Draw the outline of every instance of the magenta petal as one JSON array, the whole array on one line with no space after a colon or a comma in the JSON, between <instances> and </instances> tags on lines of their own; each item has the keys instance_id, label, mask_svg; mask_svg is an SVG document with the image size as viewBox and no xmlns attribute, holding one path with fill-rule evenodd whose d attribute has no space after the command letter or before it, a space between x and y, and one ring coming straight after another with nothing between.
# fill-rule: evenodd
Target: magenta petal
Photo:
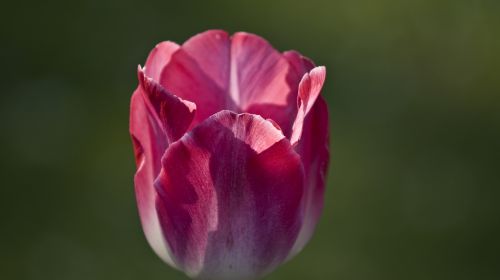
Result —
<instances>
[{"instance_id":1,"label":"magenta petal","mask_svg":"<svg viewBox=\"0 0 500 280\"><path fill-rule=\"evenodd\" d=\"M295 116L297 113L296 103L299 83L304 74L310 71L315 66L309 59L304 57L296 51L285 51L282 55L288 62L290 67L287 70L286 80L290 92L281 93L282 97L286 95L287 101L287 105L285 106L272 103L254 103L247 108L246 107L246 112L260 115L266 118L273 119L280 127L283 131L284 135L290 139L293 121L289 116ZM274 94L279 96L281 94L276 91Z\"/></svg>"},{"instance_id":2,"label":"magenta petal","mask_svg":"<svg viewBox=\"0 0 500 280\"><path fill-rule=\"evenodd\" d=\"M237 33L230 37L226 32L219 30L211 30L194 36L184 43L172 56L170 61L163 70L159 80L160 84L170 92L184 99L189 100L197 104L198 112L192 125L193 126L217 112L226 109L238 112L247 112L261 115L265 118L270 118L276 121L284 131L286 136L290 134L292 123L289 115L296 115L295 100L297 86L303 74L298 75L284 55L276 51L267 41L256 35L242 32Z\"/></svg>"},{"instance_id":3,"label":"magenta petal","mask_svg":"<svg viewBox=\"0 0 500 280\"><path fill-rule=\"evenodd\" d=\"M229 78L230 56L230 40L229 36L225 31L219 30L211 30L194 36L184 43L182 47L183 51L191 57L197 64L201 71L207 75L219 88L227 90Z\"/></svg>"},{"instance_id":4,"label":"magenta petal","mask_svg":"<svg viewBox=\"0 0 500 280\"><path fill-rule=\"evenodd\" d=\"M325 79L326 72L325 67L321 66L313 68L310 72L305 74L302 79L299 85L298 95L297 99L298 103L298 108L297 115L294 122L292 129L291 142L294 146L299 140L302 135L303 125L304 120L308 113L314 105L316 100L320 93L324 83Z\"/></svg>"},{"instance_id":5,"label":"magenta petal","mask_svg":"<svg viewBox=\"0 0 500 280\"><path fill-rule=\"evenodd\" d=\"M296 115L297 109L295 105L298 84L303 74L304 73L296 74L286 55L277 52L267 41L256 35L241 32L235 34L232 39L232 51L231 55L232 59L231 70L231 94L240 106L242 111L263 116L264 118L273 119L281 128L285 136L289 137L291 133L292 123L290 116Z\"/></svg>"},{"instance_id":6,"label":"magenta petal","mask_svg":"<svg viewBox=\"0 0 500 280\"><path fill-rule=\"evenodd\" d=\"M281 53L277 52L268 42L259 36L243 32L240 32L233 35L231 49L231 61L230 94L243 111L253 104L271 104L285 106L288 104L288 96L291 91L287 78L290 70L290 65Z\"/></svg>"},{"instance_id":7,"label":"magenta petal","mask_svg":"<svg viewBox=\"0 0 500 280\"><path fill-rule=\"evenodd\" d=\"M290 50L292 51L287 51L283 53L284 57L287 59L295 73L296 78L299 82L303 75L311 70L315 67L314 63L308 58L303 56L299 53L296 51Z\"/></svg>"},{"instance_id":8,"label":"magenta petal","mask_svg":"<svg viewBox=\"0 0 500 280\"><path fill-rule=\"evenodd\" d=\"M146 94L146 103L151 111L151 115L161 124L169 143L171 143L177 140L186 132L194 117L196 109L196 105L189 101L184 100L167 92L163 87L150 78L146 76L139 66L138 73L139 81L144 93Z\"/></svg>"},{"instance_id":9,"label":"magenta petal","mask_svg":"<svg viewBox=\"0 0 500 280\"><path fill-rule=\"evenodd\" d=\"M299 107L293 129L291 140L300 156L304 167L306 178L306 185L304 197L304 222L299 235L291 252L287 259L289 259L296 255L305 246L312 236L316 225L320 217L323 206L326 173L327 171L329 159L329 139L328 110L325 100L319 95L325 79L325 71L324 67L317 67L305 74L299 86L298 105ZM304 71L313 66L293 53L288 53L288 58L297 63L291 63L298 72Z\"/></svg>"},{"instance_id":10,"label":"magenta petal","mask_svg":"<svg viewBox=\"0 0 500 280\"><path fill-rule=\"evenodd\" d=\"M176 264L190 275L204 279L254 279L270 271L282 262L289 253L297 237L302 221L301 206L304 176L302 164L299 157L283 134L270 122L258 116L249 114L238 114L228 111L222 111L209 118L169 147L162 161L162 171L156 182L158 193L157 207L165 237L172 251Z\"/></svg>"},{"instance_id":11,"label":"magenta petal","mask_svg":"<svg viewBox=\"0 0 500 280\"><path fill-rule=\"evenodd\" d=\"M150 53L146 61L145 66L145 74L157 82L159 80L161 72L163 69L169 62L172 55L179 47L176 43L168 41L158 43L155 47Z\"/></svg>"},{"instance_id":12,"label":"magenta petal","mask_svg":"<svg viewBox=\"0 0 500 280\"><path fill-rule=\"evenodd\" d=\"M140 86L134 93L131 100L130 123L130 131L133 140L137 169L134 179L136 197L143 230L147 240L157 255L169 264L175 267L167 248L167 245L162 235L157 213L154 206L157 194L153 186L153 182L160 170L161 155L168 145L166 138L159 124L151 116L144 101L144 93Z\"/></svg>"},{"instance_id":13,"label":"magenta petal","mask_svg":"<svg viewBox=\"0 0 500 280\"><path fill-rule=\"evenodd\" d=\"M230 42L226 32L214 30L199 34L186 41L182 46L172 57L169 64L164 68L159 80L160 84L168 91L186 100L189 100L197 104L198 111L193 122L192 126L204 120L213 114L224 109L236 109L235 104L227 94L227 90L229 73L229 50Z\"/></svg>"},{"instance_id":14,"label":"magenta petal","mask_svg":"<svg viewBox=\"0 0 500 280\"><path fill-rule=\"evenodd\" d=\"M302 135L295 148L301 157L305 172L306 177L306 186L304 196L304 221L299 235L296 241L293 249L288 258L289 259L298 254L311 238L318 222L323 208L326 175L329 161L329 138L328 109L325 101L320 95L304 120L303 125Z\"/></svg>"},{"instance_id":15,"label":"magenta petal","mask_svg":"<svg viewBox=\"0 0 500 280\"><path fill-rule=\"evenodd\" d=\"M140 86L134 93L131 100L130 123L130 130L133 140L137 169L134 179L137 202L142 225L147 239L154 251L165 261L174 266L168 251L168 247L163 237L155 207L157 194L153 184L161 169L161 158L169 144L182 136L187 129L194 115L194 104L180 99L167 93L150 78L146 77L143 71L139 69Z\"/></svg>"}]
</instances>

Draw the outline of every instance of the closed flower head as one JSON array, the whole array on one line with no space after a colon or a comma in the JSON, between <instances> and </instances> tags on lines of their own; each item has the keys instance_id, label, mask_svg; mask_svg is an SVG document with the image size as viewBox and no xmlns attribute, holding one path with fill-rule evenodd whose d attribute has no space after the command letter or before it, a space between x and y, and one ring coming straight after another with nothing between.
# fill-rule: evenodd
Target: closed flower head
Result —
<instances>
[{"instance_id":1,"label":"closed flower head","mask_svg":"<svg viewBox=\"0 0 500 280\"><path fill-rule=\"evenodd\" d=\"M294 51L278 52L268 42L256 35L241 32L230 36L225 31L211 30L192 37L182 45L163 41L152 50L144 66L138 68L139 85L131 98L130 131L133 140L137 169L134 180L139 213L146 238L155 252L167 263L194 278L219 280L258 279L298 253L311 238L322 209L326 170L328 165L328 113L326 104L320 94L325 78L325 67L317 67L308 59Z\"/></svg>"}]
</instances>

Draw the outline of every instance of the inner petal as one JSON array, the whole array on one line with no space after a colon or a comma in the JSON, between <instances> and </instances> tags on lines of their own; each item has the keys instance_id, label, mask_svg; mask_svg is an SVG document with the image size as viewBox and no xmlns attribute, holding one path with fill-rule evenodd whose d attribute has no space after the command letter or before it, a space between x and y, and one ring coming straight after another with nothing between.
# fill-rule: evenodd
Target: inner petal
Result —
<instances>
[{"instance_id":1,"label":"inner petal","mask_svg":"<svg viewBox=\"0 0 500 280\"><path fill-rule=\"evenodd\" d=\"M226 32L219 30L211 30L197 35L186 41L172 57L170 62L163 70L160 76L160 84L170 92L184 99L196 103L198 109L192 127L215 113L225 109L240 112L254 113L273 120L282 128L288 137L291 126L291 119L296 113L296 91L299 79L285 56L274 49L267 41L256 35L242 32L237 33L230 37Z\"/></svg>"}]
</instances>

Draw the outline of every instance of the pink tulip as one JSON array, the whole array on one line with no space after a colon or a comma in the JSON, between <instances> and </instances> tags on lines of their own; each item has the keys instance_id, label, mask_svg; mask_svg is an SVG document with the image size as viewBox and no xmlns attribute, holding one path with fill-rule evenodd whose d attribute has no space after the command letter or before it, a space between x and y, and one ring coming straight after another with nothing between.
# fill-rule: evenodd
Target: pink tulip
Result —
<instances>
[{"instance_id":1,"label":"pink tulip","mask_svg":"<svg viewBox=\"0 0 500 280\"><path fill-rule=\"evenodd\" d=\"M194 278L205 279L258 279L298 253L310 239L322 211L326 172L329 158L328 143L328 108L320 94L325 78L325 67L317 67L308 59L293 51L279 53L268 42L256 35L240 32L230 37L225 31L211 30L192 37L181 46L169 41L158 44L151 52L143 68L138 69L139 85L131 99L130 130L133 140L137 169L135 176L135 189L142 226L149 244L165 262Z\"/></svg>"}]
</instances>

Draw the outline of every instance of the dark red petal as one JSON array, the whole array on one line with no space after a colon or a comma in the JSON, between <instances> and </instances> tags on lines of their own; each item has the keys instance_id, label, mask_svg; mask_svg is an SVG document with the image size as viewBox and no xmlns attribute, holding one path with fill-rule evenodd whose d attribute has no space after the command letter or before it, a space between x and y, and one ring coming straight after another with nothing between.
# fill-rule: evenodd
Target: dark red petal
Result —
<instances>
[{"instance_id":1,"label":"dark red petal","mask_svg":"<svg viewBox=\"0 0 500 280\"><path fill-rule=\"evenodd\" d=\"M289 259L301 251L313 235L316 225L319 220L323 207L324 195L329 158L329 135L328 112L327 104L320 95L305 119L303 125L302 135L295 148L301 157L305 172L306 177L306 185L304 196L304 221L299 235L296 241L293 249L288 258Z\"/></svg>"},{"instance_id":2,"label":"dark red petal","mask_svg":"<svg viewBox=\"0 0 500 280\"><path fill-rule=\"evenodd\" d=\"M159 194L157 206L164 233L177 264L190 275L206 279L254 279L268 272L281 263L291 250L301 225L301 204L303 192L303 169L300 159L280 130L276 129L272 123L258 116L249 114L237 114L227 111L222 111L202 123L169 147L162 161L162 171L155 184Z\"/></svg>"}]
</instances>

